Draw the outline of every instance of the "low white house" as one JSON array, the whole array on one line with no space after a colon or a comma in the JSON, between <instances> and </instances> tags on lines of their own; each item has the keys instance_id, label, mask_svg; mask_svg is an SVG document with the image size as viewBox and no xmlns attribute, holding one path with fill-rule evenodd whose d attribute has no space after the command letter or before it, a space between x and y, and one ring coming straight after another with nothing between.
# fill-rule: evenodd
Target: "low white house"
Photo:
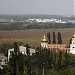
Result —
<instances>
[{"instance_id":1,"label":"low white house","mask_svg":"<svg viewBox=\"0 0 75 75\"><path fill-rule=\"evenodd\" d=\"M2 53L0 53L0 69L2 65L6 65L7 61L7 57Z\"/></svg>"},{"instance_id":2,"label":"low white house","mask_svg":"<svg viewBox=\"0 0 75 75\"><path fill-rule=\"evenodd\" d=\"M70 45L70 53L75 54L75 34L72 38L72 41Z\"/></svg>"},{"instance_id":3,"label":"low white house","mask_svg":"<svg viewBox=\"0 0 75 75\"><path fill-rule=\"evenodd\" d=\"M19 46L19 49L22 54L26 54L26 47L22 46ZM8 51L8 61L10 57L10 56L12 53L13 51L14 53L14 48L10 49ZM29 47L30 53L31 56L34 52L35 54L35 50L30 48Z\"/></svg>"}]
</instances>

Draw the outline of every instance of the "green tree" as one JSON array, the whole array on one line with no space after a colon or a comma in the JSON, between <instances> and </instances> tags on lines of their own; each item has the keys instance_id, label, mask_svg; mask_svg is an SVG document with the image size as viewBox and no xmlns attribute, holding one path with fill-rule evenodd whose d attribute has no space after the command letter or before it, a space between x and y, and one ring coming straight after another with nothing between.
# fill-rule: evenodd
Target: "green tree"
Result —
<instances>
[{"instance_id":1,"label":"green tree","mask_svg":"<svg viewBox=\"0 0 75 75\"><path fill-rule=\"evenodd\" d=\"M68 68L69 62L69 56L66 50L65 55L65 68Z\"/></svg>"},{"instance_id":2,"label":"green tree","mask_svg":"<svg viewBox=\"0 0 75 75\"><path fill-rule=\"evenodd\" d=\"M58 32L58 39L57 37L58 41L57 43L59 44L62 44L62 41L61 34L62 33Z\"/></svg>"},{"instance_id":3,"label":"green tree","mask_svg":"<svg viewBox=\"0 0 75 75\"><path fill-rule=\"evenodd\" d=\"M56 41L55 32L53 32L53 44L56 44Z\"/></svg>"},{"instance_id":4,"label":"green tree","mask_svg":"<svg viewBox=\"0 0 75 75\"><path fill-rule=\"evenodd\" d=\"M72 42L72 38L70 38L69 43L70 45Z\"/></svg>"},{"instance_id":5,"label":"green tree","mask_svg":"<svg viewBox=\"0 0 75 75\"><path fill-rule=\"evenodd\" d=\"M26 52L27 56L30 56L30 53L29 46L30 45L26 44Z\"/></svg>"},{"instance_id":6,"label":"green tree","mask_svg":"<svg viewBox=\"0 0 75 75\"><path fill-rule=\"evenodd\" d=\"M51 42L50 32L48 32L47 35L48 40L48 44L52 43Z\"/></svg>"},{"instance_id":7,"label":"green tree","mask_svg":"<svg viewBox=\"0 0 75 75\"><path fill-rule=\"evenodd\" d=\"M20 53L18 44L17 43L16 41L14 44L14 51L11 56L8 63L9 67L10 75L22 75L24 72L24 57L22 53Z\"/></svg>"},{"instance_id":8,"label":"green tree","mask_svg":"<svg viewBox=\"0 0 75 75\"><path fill-rule=\"evenodd\" d=\"M27 71L27 75L31 75L31 58L30 53L29 46L30 45L26 44L26 55L27 53L26 58L26 65Z\"/></svg>"},{"instance_id":9,"label":"green tree","mask_svg":"<svg viewBox=\"0 0 75 75\"><path fill-rule=\"evenodd\" d=\"M58 70L61 70L62 68L62 53L63 52L59 51L59 56L57 66L58 64Z\"/></svg>"},{"instance_id":10,"label":"green tree","mask_svg":"<svg viewBox=\"0 0 75 75\"><path fill-rule=\"evenodd\" d=\"M54 72L56 69L56 56L57 58L56 54L56 50L53 55L53 66Z\"/></svg>"}]
</instances>

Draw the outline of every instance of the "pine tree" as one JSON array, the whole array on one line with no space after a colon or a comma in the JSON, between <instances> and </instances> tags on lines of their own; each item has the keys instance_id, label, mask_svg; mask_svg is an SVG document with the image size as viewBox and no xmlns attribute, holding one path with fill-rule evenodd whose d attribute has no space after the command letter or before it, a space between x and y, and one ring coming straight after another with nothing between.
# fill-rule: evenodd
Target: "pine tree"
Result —
<instances>
[{"instance_id":1,"label":"pine tree","mask_svg":"<svg viewBox=\"0 0 75 75\"><path fill-rule=\"evenodd\" d=\"M27 56L30 56L30 53L29 46L30 45L26 44L26 52Z\"/></svg>"},{"instance_id":2,"label":"pine tree","mask_svg":"<svg viewBox=\"0 0 75 75\"><path fill-rule=\"evenodd\" d=\"M48 40L48 44L52 43L51 42L50 32L48 32L47 35Z\"/></svg>"},{"instance_id":3,"label":"pine tree","mask_svg":"<svg viewBox=\"0 0 75 75\"><path fill-rule=\"evenodd\" d=\"M70 45L72 42L72 38L70 38L69 43Z\"/></svg>"},{"instance_id":4,"label":"pine tree","mask_svg":"<svg viewBox=\"0 0 75 75\"><path fill-rule=\"evenodd\" d=\"M16 61L15 54L13 53L11 58L10 58L8 63L9 67L9 69L10 75L16 75Z\"/></svg>"},{"instance_id":5,"label":"pine tree","mask_svg":"<svg viewBox=\"0 0 75 75\"><path fill-rule=\"evenodd\" d=\"M53 32L53 44L56 44L56 41L55 32Z\"/></svg>"},{"instance_id":6,"label":"pine tree","mask_svg":"<svg viewBox=\"0 0 75 75\"><path fill-rule=\"evenodd\" d=\"M59 51L59 55L58 64L58 70L59 70L63 69L61 67L62 57L62 53L63 52Z\"/></svg>"},{"instance_id":7,"label":"pine tree","mask_svg":"<svg viewBox=\"0 0 75 75\"><path fill-rule=\"evenodd\" d=\"M27 71L27 75L31 75L31 58L30 53L29 46L30 45L26 44L26 55L27 53L26 57L27 61L26 59L26 65Z\"/></svg>"},{"instance_id":8,"label":"pine tree","mask_svg":"<svg viewBox=\"0 0 75 75\"><path fill-rule=\"evenodd\" d=\"M55 50L53 57L53 66L55 67L53 67L55 72L56 68L56 52Z\"/></svg>"},{"instance_id":9,"label":"pine tree","mask_svg":"<svg viewBox=\"0 0 75 75\"><path fill-rule=\"evenodd\" d=\"M67 51L65 53L65 68L68 68L69 62L69 57Z\"/></svg>"},{"instance_id":10,"label":"pine tree","mask_svg":"<svg viewBox=\"0 0 75 75\"><path fill-rule=\"evenodd\" d=\"M58 42L56 43L61 44L62 44L62 41L61 34L62 33L58 32Z\"/></svg>"},{"instance_id":11,"label":"pine tree","mask_svg":"<svg viewBox=\"0 0 75 75\"><path fill-rule=\"evenodd\" d=\"M8 64L9 66L9 70L11 75L19 75L23 74L24 70L24 58L23 53L22 55L19 51L19 47L16 41L14 44L14 50L13 54L12 54L10 59L9 60Z\"/></svg>"}]
</instances>

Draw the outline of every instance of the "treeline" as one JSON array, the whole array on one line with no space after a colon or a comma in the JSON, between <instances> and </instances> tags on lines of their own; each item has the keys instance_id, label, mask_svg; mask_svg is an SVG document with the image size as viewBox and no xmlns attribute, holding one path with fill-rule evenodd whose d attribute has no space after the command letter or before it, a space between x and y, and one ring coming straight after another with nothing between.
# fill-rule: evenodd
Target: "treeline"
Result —
<instances>
[{"instance_id":1,"label":"treeline","mask_svg":"<svg viewBox=\"0 0 75 75\"><path fill-rule=\"evenodd\" d=\"M45 29L56 28L56 29L59 28L74 28L75 24L69 23L63 23L65 24L61 23L40 23L36 24L33 24L26 26L26 29Z\"/></svg>"},{"instance_id":2,"label":"treeline","mask_svg":"<svg viewBox=\"0 0 75 75\"><path fill-rule=\"evenodd\" d=\"M55 32L53 32L52 40L51 41L51 36L49 31L47 34L48 42L48 44L52 44L50 43L55 44L62 44L62 37L60 32L57 33L57 38Z\"/></svg>"},{"instance_id":3,"label":"treeline","mask_svg":"<svg viewBox=\"0 0 75 75\"><path fill-rule=\"evenodd\" d=\"M23 27L22 26L23 23L7 23L9 24L5 23L0 23L0 30L22 30Z\"/></svg>"},{"instance_id":4,"label":"treeline","mask_svg":"<svg viewBox=\"0 0 75 75\"><path fill-rule=\"evenodd\" d=\"M69 23L63 23L65 24L61 23L25 23L21 22L17 22L15 23L0 23L0 30L19 30L32 29L44 29L57 28L74 28L75 24Z\"/></svg>"},{"instance_id":5,"label":"treeline","mask_svg":"<svg viewBox=\"0 0 75 75\"><path fill-rule=\"evenodd\" d=\"M0 69L0 74L3 75L75 75L75 55L72 55L66 52L60 51L57 52L53 50L48 49L44 48L46 49L42 49L41 47L36 47L36 53L32 54L32 56L30 56L30 52L28 44L26 44L26 55L24 55L21 53L20 52L18 47L20 46L16 43L14 45L14 51L11 56L8 62L8 65L7 66L3 66L3 69Z\"/></svg>"}]
</instances>

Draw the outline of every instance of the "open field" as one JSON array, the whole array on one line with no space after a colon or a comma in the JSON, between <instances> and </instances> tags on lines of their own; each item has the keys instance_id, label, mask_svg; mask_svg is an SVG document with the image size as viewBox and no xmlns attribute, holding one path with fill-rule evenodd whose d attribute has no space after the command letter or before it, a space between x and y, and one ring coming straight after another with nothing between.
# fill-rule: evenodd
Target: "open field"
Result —
<instances>
[{"instance_id":1,"label":"open field","mask_svg":"<svg viewBox=\"0 0 75 75\"><path fill-rule=\"evenodd\" d=\"M18 41L30 44L31 45L40 45L40 41L44 34L46 35L48 31L49 32L51 33L51 41L52 39L52 35L53 31L56 32L56 36L57 34L57 32L60 32L62 35L63 43L69 44L68 43L70 39L74 33L74 28L63 28L61 29L36 29L24 30L26 31L22 30L10 30L6 31L8 30L2 30L4 31L0 30L0 44L5 43L12 43L16 41ZM58 37L56 37L56 38L57 38Z\"/></svg>"}]
</instances>

